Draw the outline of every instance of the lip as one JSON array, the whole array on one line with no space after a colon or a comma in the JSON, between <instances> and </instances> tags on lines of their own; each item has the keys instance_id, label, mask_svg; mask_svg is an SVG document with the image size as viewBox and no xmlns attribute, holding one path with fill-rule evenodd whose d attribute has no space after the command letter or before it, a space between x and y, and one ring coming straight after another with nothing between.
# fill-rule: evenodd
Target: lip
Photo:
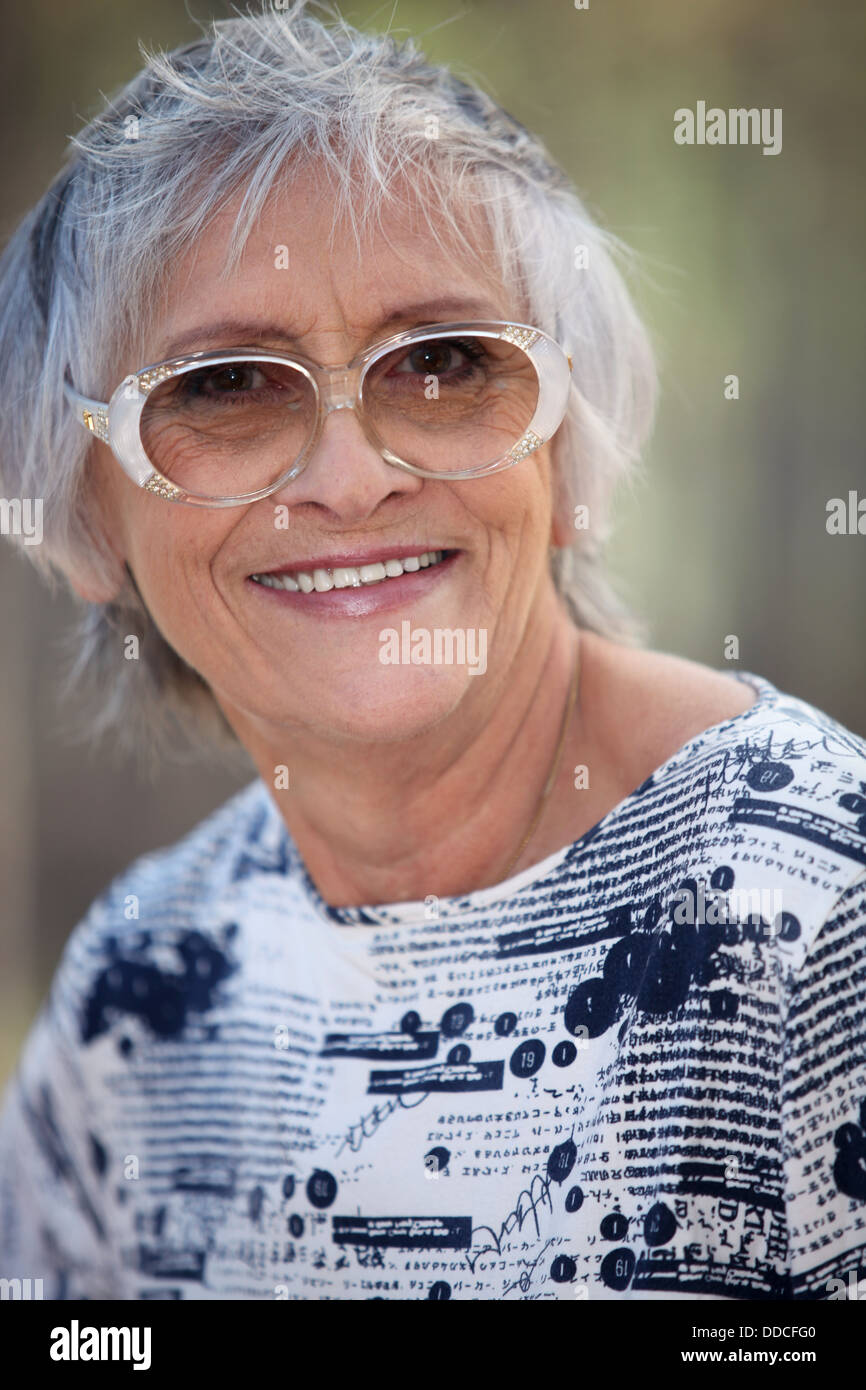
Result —
<instances>
[{"instance_id":1,"label":"lip","mask_svg":"<svg viewBox=\"0 0 866 1390\"><path fill-rule=\"evenodd\" d=\"M359 567L363 565L395 559L399 560L432 551L446 551L454 548L437 544L421 544L413 546L391 547L365 551L350 551L297 561L267 569L258 569L250 573L275 575L294 574L299 571L312 572L315 568L332 569L339 567Z\"/></svg>"},{"instance_id":2,"label":"lip","mask_svg":"<svg viewBox=\"0 0 866 1390\"><path fill-rule=\"evenodd\" d=\"M334 589L324 592L313 591L307 594L263 586L248 576L245 581L246 588L264 602L281 606L318 619L329 617L357 618L402 610L409 604L426 597L447 577L465 552L454 549L447 557L434 566L359 588ZM316 562L322 568L342 564L359 564L423 553L410 548L370 553L369 558L331 557L330 563ZM290 572L290 566L280 570L254 571L274 574Z\"/></svg>"}]
</instances>

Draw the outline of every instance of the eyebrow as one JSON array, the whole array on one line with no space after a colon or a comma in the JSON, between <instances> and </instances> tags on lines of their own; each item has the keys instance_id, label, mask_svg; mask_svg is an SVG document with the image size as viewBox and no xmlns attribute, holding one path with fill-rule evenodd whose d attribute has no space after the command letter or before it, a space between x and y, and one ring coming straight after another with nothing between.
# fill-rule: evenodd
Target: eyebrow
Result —
<instances>
[{"instance_id":1,"label":"eyebrow","mask_svg":"<svg viewBox=\"0 0 866 1390\"><path fill-rule=\"evenodd\" d=\"M225 340L227 346L250 346L262 340L296 343L299 336L291 325L270 323L233 318L191 328L175 338L161 350L161 359L173 358L187 351L212 347L220 340ZM470 318L498 320L501 312L488 300L467 298L441 298L397 307L390 311L376 324L374 332L379 336L387 336L382 330L397 330L401 325L416 326L457 315Z\"/></svg>"}]
</instances>

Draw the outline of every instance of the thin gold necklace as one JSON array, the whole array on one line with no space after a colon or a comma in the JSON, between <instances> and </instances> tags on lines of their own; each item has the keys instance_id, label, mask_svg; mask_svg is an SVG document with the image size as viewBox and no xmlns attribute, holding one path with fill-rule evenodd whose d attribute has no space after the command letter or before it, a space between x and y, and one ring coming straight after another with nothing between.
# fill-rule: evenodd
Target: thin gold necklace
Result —
<instances>
[{"instance_id":1,"label":"thin gold necklace","mask_svg":"<svg viewBox=\"0 0 866 1390\"><path fill-rule=\"evenodd\" d=\"M537 828L549 796L558 775L568 724L576 701L580 664L579 639L576 645L573 673L570 690L562 721L557 744L553 757L549 773L535 810L531 824L519 847L508 863L498 882L507 880L531 839Z\"/></svg>"}]
</instances>

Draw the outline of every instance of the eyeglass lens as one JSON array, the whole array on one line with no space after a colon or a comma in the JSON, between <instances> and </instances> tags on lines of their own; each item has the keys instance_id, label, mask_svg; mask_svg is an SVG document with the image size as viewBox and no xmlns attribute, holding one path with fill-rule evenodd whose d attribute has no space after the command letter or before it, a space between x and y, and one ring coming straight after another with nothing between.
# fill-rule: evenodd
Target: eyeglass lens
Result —
<instances>
[{"instance_id":1,"label":"eyeglass lens","mask_svg":"<svg viewBox=\"0 0 866 1390\"><path fill-rule=\"evenodd\" d=\"M286 473L309 445L317 425L318 411L315 386L303 372L287 364L238 357L185 371L160 383L147 397L139 423L143 447L152 465L166 478L191 494L231 497L261 490ZM402 460L430 472L443 473L481 469L505 456L526 432L538 402L538 377L532 360L519 347L496 338L462 337L432 338L405 345L375 360L364 377L361 393L362 410L369 429L379 443Z\"/></svg>"}]
</instances>

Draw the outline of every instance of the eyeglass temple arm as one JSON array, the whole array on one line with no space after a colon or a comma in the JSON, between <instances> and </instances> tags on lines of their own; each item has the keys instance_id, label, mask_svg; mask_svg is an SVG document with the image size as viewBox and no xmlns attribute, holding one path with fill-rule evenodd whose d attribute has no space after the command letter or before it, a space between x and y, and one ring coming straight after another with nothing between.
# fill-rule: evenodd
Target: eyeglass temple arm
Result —
<instances>
[{"instance_id":1,"label":"eyeglass temple arm","mask_svg":"<svg viewBox=\"0 0 866 1390\"><path fill-rule=\"evenodd\" d=\"M103 440L108 443L108 404L84 396L75 390L67 381L64 385L64 394L73 407L79 423Z\"/></svg>"}]
</instances>

